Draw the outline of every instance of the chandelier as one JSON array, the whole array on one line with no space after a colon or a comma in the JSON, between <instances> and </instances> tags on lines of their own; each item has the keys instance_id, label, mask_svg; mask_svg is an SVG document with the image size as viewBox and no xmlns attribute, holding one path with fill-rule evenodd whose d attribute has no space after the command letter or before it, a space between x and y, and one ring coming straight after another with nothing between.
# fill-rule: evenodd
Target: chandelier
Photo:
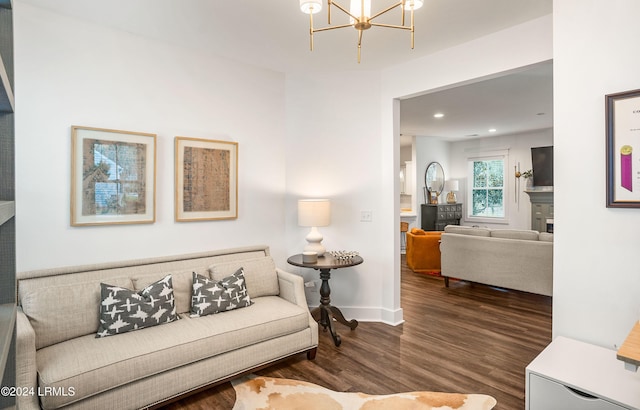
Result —
<instances>
[{"instance_id":1,"label":"chandelier","mask_svg":"<svg viewBox=\"0 0 640 410\"><path fill-rule=\"evenodd\" d=\"M349 27L355 28L358 32L358 39L357 60L359 64L361 60L361 50L363 31L375 26L406 30L411 31L411 49L414 49L414 11L423 6L424 0L401 0L381 11L375 14L371 15L371 0L351 0L349 11L335 1L331 0L327 0L327 5L328 27L318 28L313 28L313 15L319 13L322 9L322 0L300 0L300 7L303 12L309 15L310 29L310 50L313 51L313 34L318 32ZM382 15L396 8L400 8L401 14L401 25L395 25L379 23L372 21ZM350 23L331 26L331 9L332 5L350 17ZM405 11L410 10L410 25L405 25Z\"/></svg>"}]
</instances>

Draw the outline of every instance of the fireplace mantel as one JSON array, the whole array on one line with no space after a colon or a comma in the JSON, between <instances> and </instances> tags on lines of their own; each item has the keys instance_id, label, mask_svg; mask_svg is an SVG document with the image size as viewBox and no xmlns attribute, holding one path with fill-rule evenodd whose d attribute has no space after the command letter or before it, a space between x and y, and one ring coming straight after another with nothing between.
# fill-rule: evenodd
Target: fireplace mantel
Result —
<instances>
[{"instance_id":1,"label":"fireplace mantel","mask_svg":"<svg viewBox=\"0 0 640 410\"><path fill-rule=\"evenodd\" d=\"M538 203L553 204L553 186L543 186L537 187L530 187L524 190L530 197L531 203Z\"/></svg>"}]
</instances>

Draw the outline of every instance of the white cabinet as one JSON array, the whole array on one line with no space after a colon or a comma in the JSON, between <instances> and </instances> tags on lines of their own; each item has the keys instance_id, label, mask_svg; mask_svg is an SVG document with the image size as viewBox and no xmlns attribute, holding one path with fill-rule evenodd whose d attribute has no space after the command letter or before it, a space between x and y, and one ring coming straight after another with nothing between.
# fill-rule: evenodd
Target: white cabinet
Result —
<instances>
[{"instance_id":1,"label":"white cabinet","mask_svg":"<svg viewBox=\"0 0 640 410\"><path fill-rule=\"evenodd\" d=\"M616 359L616 351L563 337L558 337L526 367L526 410L607 410L640 409L640 373L632 372L624 369L624 363Z\"/></svg>"},{"instance_id":2,"label":"white cabinet","mask_svg":"<svg viewBox=\"0 0 640 410\"><path fill-rule=\"evenodd\" d=\"M539 409L586 410L624 410L625 408L602 399L571 388L561 383L532 373L529 377L529 389L530 394L528 398L528 408L532 410Z\"/></svg>"},{"instance_id":3,"label":"white cabinet","mask_svg":"<svg viewBox=\"0 0 640 410\"><path fill-rule=\"evenodd\" d=\"M414 195L415 189L415 180L414 176L415 172L412 161L406 161L404 166L405 170L405 193L409 195Z\"/></svg>"},{"instance_id":4,"label":"white cabinet","mask_svg":"<svg viewBox=\"0 0 640 410\"><path fill-rule=\"evenodd\" d=\"M416 214L415 176L415 169L412 161L406 161L401 167L400 176L400 202L401 212L407 213Z\"/></svg>"}]
</instances>

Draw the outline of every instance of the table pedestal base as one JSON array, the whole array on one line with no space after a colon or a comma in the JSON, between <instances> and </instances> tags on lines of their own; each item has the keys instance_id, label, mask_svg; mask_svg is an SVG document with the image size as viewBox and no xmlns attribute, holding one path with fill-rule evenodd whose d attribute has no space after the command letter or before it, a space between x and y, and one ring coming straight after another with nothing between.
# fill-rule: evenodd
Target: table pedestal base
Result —
<instances>
[{"instance_id":1,"label":"table pedestal base","mask_svg":"<svg viewBox=\"0 0 640 410\"><path fill-rule=\"evenodd\" d=\"M320 276L322 283L320 290L321 299L320 300L321 304L311 312L313 318L323 327L325 332L328 329L334 341L335 346L340 346L341 342L341 339L334 327L334 321L336 321L347 326L353 331L358 325L357 320L353 319L349 321L345 318L341 311L336 307L330 305L330 289L329 285L330 273L330 269L320 269Z\"/></svg>"},{"instance_id":2,"label":"table pedestal base","mask_svg":"<svg viewBox=\"0 0 640 410\"><path fill-rule=\"evenodd\" d=\"M323 327L325 332L328 329L333 339L335 346L340 346L341 339L334 327L334 321L344 324L354 331L358 325L357 319L347 321L340 310L330 304L330 289L329 282L331 270L355 266L363 263L363 259L358 254L348 259L337 259L328 252L313 263L305 262L302 254L294 255L288 258L287 262L292 265L301 267L312 268L320 271L320 278L322 282L320 289L320 306L312 310L311 314L315 321Z\"/></svg>"}]
</instances>

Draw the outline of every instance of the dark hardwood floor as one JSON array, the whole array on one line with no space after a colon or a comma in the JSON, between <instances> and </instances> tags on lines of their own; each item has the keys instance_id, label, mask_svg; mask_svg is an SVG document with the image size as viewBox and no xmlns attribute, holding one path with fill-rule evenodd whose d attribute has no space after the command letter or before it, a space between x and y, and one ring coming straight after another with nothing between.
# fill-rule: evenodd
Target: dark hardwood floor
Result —
<instances>
[{"instance_id":1,"label":"dark hardwood floor","mask_svg":"<svg viewBox=\"0 0 640 410\"><path fill-rule=\"evenodd\" d=\"M255 373L260 375L309 381L333 390L383 394L420 390L488 394L498 399L497 410L524 409L525 366L551 341L551 297L500 289L477 284L452 280L449 288L445 288L442 278L414 273L405 266L403 257L401 295L405 322L398 326L361 322L355 331L336 323L343 344L338 348L333 345L330 335L320 330L318 356L311 362L302 354ZM235 401L235 393L229 382L163 407L164 410L185 409L231 409Z\"/></svg>"}]
</instances>

